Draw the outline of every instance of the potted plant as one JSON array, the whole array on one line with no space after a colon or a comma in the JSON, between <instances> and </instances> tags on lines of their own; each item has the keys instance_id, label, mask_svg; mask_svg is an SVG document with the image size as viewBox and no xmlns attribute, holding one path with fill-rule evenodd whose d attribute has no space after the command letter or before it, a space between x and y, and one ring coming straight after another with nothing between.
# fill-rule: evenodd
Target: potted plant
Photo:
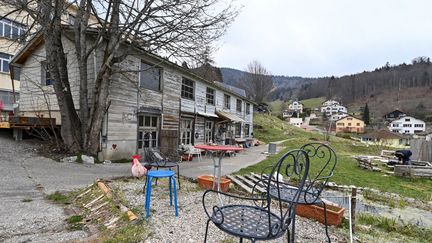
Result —
<instances>
[{"instance_id":1,"label":"potted plant","mask_svg":"<svg viewBox=\"0 0 432 243\"><path fill-rule=\"evenodd\" d=\"M324 216L324 208L320 206L314 205L305 205L297 204L296 210L296 214L300 216L316 220L323 224L324 224L325 221ZM327 225L339 225L342 221L342 220L344 214L345 208L341 207L337 205L332 205L326 204L327 218Z\"/></svg>"},{"instance_id":2,"label":"potted plant","mask_svg":"<svg viewBox=\"0 0 432 243\"><path fill-rule=\"evenodd\" d=\"M217 183L214 184L214 188L213 186L214 180L218 181L218 178L214 176L210 175L201 175L197 177L197 178L199 186L204 189L210 189L217 190ZM222 192L226 192L228 191L231 180L221 177L220 180L220 189Z\"/></svg>"}]
</instances>

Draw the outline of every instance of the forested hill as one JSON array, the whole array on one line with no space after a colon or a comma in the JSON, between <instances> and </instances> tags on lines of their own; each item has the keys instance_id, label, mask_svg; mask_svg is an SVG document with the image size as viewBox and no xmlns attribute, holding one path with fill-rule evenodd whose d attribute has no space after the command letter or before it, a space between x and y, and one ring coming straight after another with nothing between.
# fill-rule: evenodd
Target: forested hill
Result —
<instances>
[{"instance_id":1,"label":"forested hill","mask_svg":"<svg viewBox=\"0 0 432 243\"><path fill-rule=\"evenodd\" d=\"M372 111L378 116L397 108L409 113L418 113L418 108L424 109L423 113L427 114L432 113L432 64L429 58L425 57L413 59L412 64L403 64L392 66L388 64L371 71L338 77L306 78L300 77L278 76L271 76L276 87L268 97L269 101L276 100L304 99L320 97L325 97L338 99L347 105L360 107L367 103L372 104ZM244 72L235 69L227 68L220 68L224 82L238 87Z\"/></svg>"},{"instance_id":2,"label":"forested hill","mask_svg":"<svg viewBox=\"0 0 432 243\"><path fill-rule=\"evenodd\" d=\"M268 99L273 100L279 99L283 100L287 100L298 95L299 90L302 86L302 85L311 83L319 79L314 78L307 78L291 76L272 75L272 79L275 86L275 88ZM241 87L240 83L243 76L246 72L235 69L229 68L219 68L222 74L222 78L223 82L234 86Z\"/></svg>"}]
</instances>

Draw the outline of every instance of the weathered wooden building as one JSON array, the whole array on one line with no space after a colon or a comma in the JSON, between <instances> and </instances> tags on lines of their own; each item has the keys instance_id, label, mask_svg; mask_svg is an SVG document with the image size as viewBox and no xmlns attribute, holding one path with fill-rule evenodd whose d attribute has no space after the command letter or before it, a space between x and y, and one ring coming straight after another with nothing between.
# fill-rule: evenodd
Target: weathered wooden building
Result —
<instances>
[{"instance_id":1,"label":"weathered wooden building","mask_svg":"<svg viewBox=\"0 0 432 243\"><path fill-rule=\"evenodd\" d=\"M175 149L179 144L230 143L235 139L244 139L250 137L253 131L253 102L237 92L197 76L189 70L165 59L135 47L133 52L119 65L119 69L127 72L118 72L113 75L109 93L109 106L100 135L100 148L99 159L116 159L127 158L147 147L153 147L163 149ZM19 109L22 116L55 117L57 122L61 122L52 83L56 81L51 79L45 63L45 45L41 36L36 36L12 59L13 65L20 67L21 73L21 97ZM68 71L75 107L79 111L79 84L78 65L72 40L69 36L62 39L63 45L67 54ZM92 100L91 93L94 78L99 66L102 53L95 51L92 57L92 61L88 63L89 83L89 100Z\"/></svg>"}]
</instances>

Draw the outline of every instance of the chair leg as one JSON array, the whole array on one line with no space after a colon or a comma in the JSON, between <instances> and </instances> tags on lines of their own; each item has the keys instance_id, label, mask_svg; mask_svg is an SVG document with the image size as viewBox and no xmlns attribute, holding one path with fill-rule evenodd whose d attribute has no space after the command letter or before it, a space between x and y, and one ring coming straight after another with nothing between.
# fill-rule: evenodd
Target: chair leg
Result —
<instances>
[{"instance_id":1,"label":"chair leg","mask_svg":"<svg viewBox=\"0 0 432 243\"><path fill-rule=\"evenodd\" d=\"M239 242L242 243L243 242L243 238L240 238Z\"/></svg>"},{"instance_id":2,"label":"chair leg","mask_svg":"<svg viewBox=\"0 0 432 243\"><path fill-rule=\"evenodd\" d=\"M173 181L174 194L175 214L177 218L178 216L178 199L177 194L176 183L175 176L173 176L171 177Z\"/></svg>"},{"instance_id":3,"label":"chair leg","mask_svg":"<svg viewBox=\"0 0 432 243\"><path fill-rule=\"evenodd\" d=\"M330 243L331 241L328 230L327 218L327 214L326 205L323 201L322 203L323 203L324 212L324 216L325 230L328 242Z\"/></svg>"},{"instance_id":4,"label":"chair leg","mask_svg":"<svg viewBox=\"0 0 432 243\"><path fill-rule=\"evenodd\" d=\"M177 175L178 183L179 191L181 189L180 178L179 169L179 165L178 164L176 165L177 169Z\"/></svg>"},{"instance_id":5,"label":"chair leg","mask_svg":"<svg viewBox=\"0 0 432 243\"><path fill-rule=\"evenodd\" d=\"M168 178L169 180L169 192L170 202L170 206L172 206L172 178L174 177L170 177Z\"/></svg>"},{"instance_id":6,"label":"chair leg","mask_svg":"<svg viewBox=\"0 0 432 243\"><path fill-rule=\"evenodd\" d=\"M205 243L207 242L207 238L208 230L210 219L208 219L206 225L205 235L204 242Z\"/></svg>"},{"instance_id":7,"label":"chair leg","mask_svg":"<svg viewBox=\"0 0 432 243\"><path fill-rule=\"evenodd\" d=\"M146 206L145 204L146 212L146 218L149 218L150 214L150 206L151 196L152 178L150 177L148 177L148 184L146 193L145 197L146 195Z\"/></svg>"},{"instance_id":8,"label":"chair leg","mask_svg":"<svg viewBox=\"0 0 432 243\"><path fill-rule=\"evenodd\" d=\"M289 228L288 226L287 233L287 242L289 243L290 241L290 233Z\"/></svg>"},{"instance_id":9,"label":"chair leg","mask_svg":"<svg viewBox=\"0 0 432 243\"><path fill-rule=\"evenodd\" d=\"M146 190L147 181L148 177L146 174L145 177L143 189L143 194L145 194Z\"/></svg>"},{"instance_id":10,"label":"chair leg","mask_svg":"<svg viewBox=\"0 0 432 243\"><path fill-rule=\"evenodd\" d=\"M292 226L291 225L292 231L290 233L289 238L289 242L290 242L294 243L295 237L295 216L296 216L294 212L294 214L291 222Z\"/></svg>"}]
</instances>

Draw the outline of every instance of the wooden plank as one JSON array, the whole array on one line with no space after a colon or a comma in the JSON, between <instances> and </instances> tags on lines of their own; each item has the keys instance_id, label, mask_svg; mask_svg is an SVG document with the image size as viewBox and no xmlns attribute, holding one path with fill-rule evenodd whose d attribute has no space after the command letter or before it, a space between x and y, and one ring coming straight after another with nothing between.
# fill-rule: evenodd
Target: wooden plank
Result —
<instances>
[{"instance_id":1,"label":"wooden plank","mask_svg":"<svg viewBox=\"0 0 432 243\"><path fill-rule=\"evenodd\" d=\"M239 180L233 176L231 175L227 175L227 179L228 177L232 182L233 180L233 183L239 186L245 190L249 193L252 193L252 188L249 187L244 184Z\"/></svg>"},{"instance_id":2,"label":"wooden plank","mask_svg":"<svg viewBox=\"0 0 432 243\"><path fill-rule=\"evenodd\" d=\"M237 177L247 184L249 186L252 188L255 186L255 183L249 180L242 176L238 175L237 176ZM264 192L267 191L262 188L258 186L254 187L259 191L262 192Z\"/></svg>"}]
</instances>

